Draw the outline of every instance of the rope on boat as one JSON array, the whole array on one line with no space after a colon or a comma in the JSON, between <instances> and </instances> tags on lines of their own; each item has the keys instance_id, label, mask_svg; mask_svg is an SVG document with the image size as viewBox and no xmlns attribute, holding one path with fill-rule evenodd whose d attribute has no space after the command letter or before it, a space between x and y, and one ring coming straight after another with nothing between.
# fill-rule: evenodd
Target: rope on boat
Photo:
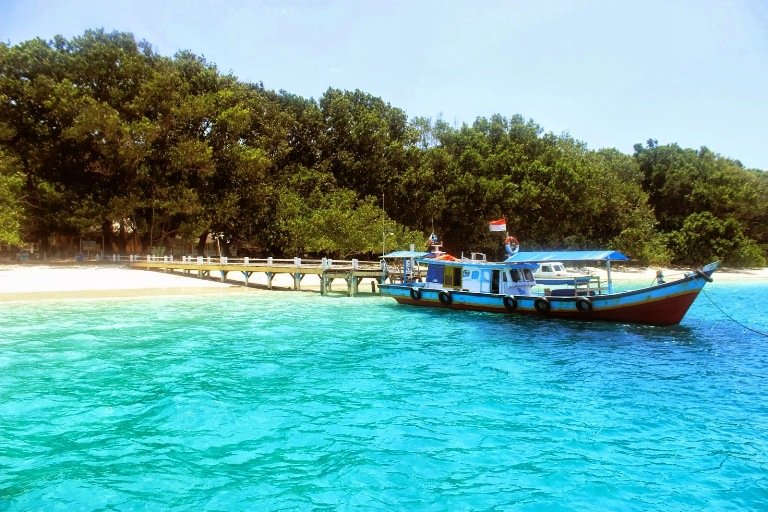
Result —
<instances>
[{"instance_id":1,"label":"rope on boat","mask_svg":"<svg viewBox=\"0 0 768 512\"><path fill-rule=\"evenodd\" d=\"M662 274L662 278L663 282L667 282L665 280L669 278L673 278L670 280L675 280L679 279L688 275L688 272L674 272L667 274ZM658 273L652 280L649 286L653 286L659 284L658 277Z\"/></svg>"},{"instance_id":2,"label":"rope on boat","mask_svg":"<svg viewBox=\"0 0 768 512\"><path fill-rule=\"evenodd\" d=\"M768 338L768 333L762 332L758 330L752 328L742 323L735 319L720 307L708 294L706 290L702 289L703 294L707 297L712 304L725 316L730 320L743 328L755 333L763 336Z\"/></svg>"}]
</instances>

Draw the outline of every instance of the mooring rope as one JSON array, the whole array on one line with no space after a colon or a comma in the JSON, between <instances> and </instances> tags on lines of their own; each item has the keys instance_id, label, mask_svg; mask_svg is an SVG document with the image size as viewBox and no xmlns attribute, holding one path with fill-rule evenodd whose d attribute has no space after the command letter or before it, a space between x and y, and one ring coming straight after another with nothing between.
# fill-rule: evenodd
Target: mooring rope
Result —
<instances>
[{"instance_id":1,"label":"mooring rope","mask_svg":"<svg viewBox=\"0 0 768 512\"><path fill-rule=\"evenodd\" d=\"M735 319L723 310L708 294L705 289L701 290L708 299L722 314L730 320L743 328L755 333L763 336L768 338L768 333L762 332L758 330L752 328L742 323Z\"/></svg>"}]
</instances>

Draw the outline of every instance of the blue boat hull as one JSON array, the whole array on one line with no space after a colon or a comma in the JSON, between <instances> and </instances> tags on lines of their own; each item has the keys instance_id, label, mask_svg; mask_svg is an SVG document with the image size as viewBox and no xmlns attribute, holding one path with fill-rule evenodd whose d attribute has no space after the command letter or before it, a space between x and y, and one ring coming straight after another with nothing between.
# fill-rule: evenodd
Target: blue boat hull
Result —
<instances>
[{"instance_id":1,"label":"blue boat hull","mask_svg":"<svg viewBox=\"0 0 768 512\"><path fill-rule=\"evenodd\" d=\"M711 272L697 271L681 279L667 283L637 290L586 297L535 296L505 295L486 293L478 293L456 290L425 288L422 283L402 284L381 284L380 289L382 295L391 297L401 304L461 310L481 311L514 315L519 314L573 320L594 320L655 325L676 325L680 322L706 283L711 280Z\"/></svg>"}]
</instances>

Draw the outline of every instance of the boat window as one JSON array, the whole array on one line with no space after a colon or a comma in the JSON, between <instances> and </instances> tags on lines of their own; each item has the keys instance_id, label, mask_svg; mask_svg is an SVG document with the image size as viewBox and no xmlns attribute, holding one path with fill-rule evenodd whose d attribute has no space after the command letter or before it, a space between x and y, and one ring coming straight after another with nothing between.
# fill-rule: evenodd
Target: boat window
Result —
<instances>
[{"instance_id":1,"label":"boat window","mask_svg":"<svg viewBox=\"0 0 768 512\"><path fill-rule=\"evenodd\" d=\"M533 280L533 276L530 269L524 269L524 273L526 280L532 281Z\"/></svg>"},{"instance_id":2,"label":"boat window","mask_svg":"<svg viewBox=\"0 0 768 512\"><path fill-rule=\"evenodd\" d=\"M520 277L519 273L517 269L512 269L511 272L512 279L515 283L516 282L520 281Z\"/></svg>"},{"instance_id":3,"label":"boat window","mask_svg":"<svg viewBox=\"0 0 768 512\"><path fill-rule=\"evenodd\" d=\"M468 269L464 269L466 270L463 270L463 274L462 274L464 278L468 278L470 274L470 271Z\"/></svg>"},{"instance_id":4,"label":"boat window","mask_svg":"<svg viewBox=\"0 0 768 512\"><path fill-rule=\"evenodd\" d=\"M548 265L543 265L541 268L541 272L552 272L552 267Z\"/></svg>"},{"instance_id":5,"label":"boat window","mask_svg":"<svg viewBox=\"0 0 768 512\"><path fill-rule=\"evenodd\" d=\"M556 272L563 272L564 270L563 266L561 265L554 265L553 267Z\"/></svg>"},{"instance_id":6,"label":"boat window","mask_svg":"<svg viewBox=\"0 0 768 512\"><path fill-rule=\"evenodd\" d=\"M473 270L471 274L471 279L476 280L479 278L479 273L477 270Z\"/></svg>"}]
</instances>

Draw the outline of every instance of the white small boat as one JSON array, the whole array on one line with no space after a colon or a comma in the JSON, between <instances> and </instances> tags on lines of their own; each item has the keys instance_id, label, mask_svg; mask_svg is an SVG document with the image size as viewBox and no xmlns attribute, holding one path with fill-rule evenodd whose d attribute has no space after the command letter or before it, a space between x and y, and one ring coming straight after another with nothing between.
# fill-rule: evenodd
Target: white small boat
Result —
<instances>
[{"instance_id":1,"label":"white small boat","mask_svg":"<svg viewBox=\"0 0 768 512\"><path fill-rule=\"evenodd\" d=\"M585 284L594 281L599 287L599 276L594 276L589 273L583 272L574 272L567 269L563 262L540 262L539 266L533 273L534 277L538 285L549 285L560 286L581 284Z\"/></svg>"}]
</instances>

